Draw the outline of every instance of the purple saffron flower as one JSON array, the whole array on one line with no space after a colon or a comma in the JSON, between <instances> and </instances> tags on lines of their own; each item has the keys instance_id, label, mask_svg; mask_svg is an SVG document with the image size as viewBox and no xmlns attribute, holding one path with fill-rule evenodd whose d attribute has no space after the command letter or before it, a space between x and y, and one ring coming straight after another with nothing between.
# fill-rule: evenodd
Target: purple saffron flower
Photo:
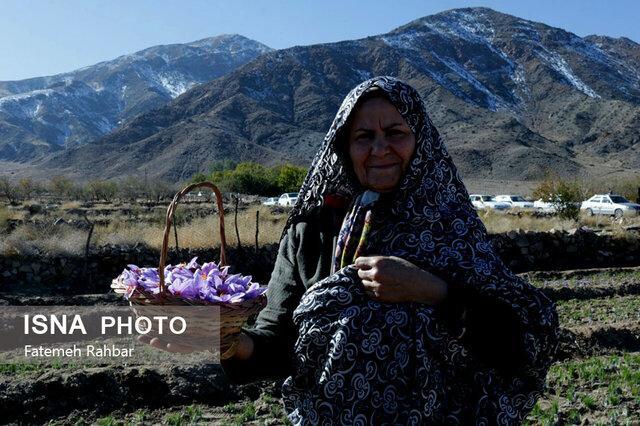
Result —
<instances>
[{"instance_id":1,"label":"purple saffron flower","mask_svg":"<svg viewBox=\"0 0 640 426\"><path fill-rule=\"evenodd\" d=\"M169 285L168 289L172 294L183 297L189 299L194 299L198 297L199 291L198 287L195 284L193 279L178 279Z\"/></svg>"},{"instance_id":2,"label":"purple saffron flower","mask_svg":"<svg viewBox=\"0 0 640 426\"><path fill-rule=\"evenodd\" d=\"M188 299L201 299L217 303L236 303L258 297L266 291L266 287L262 288L258 283L251 283L252 276L244 276L240 274L229 275L229 266L221 267L214 262L204 263L201 267L197 262L197 257L193 257L188 263L181 263L175 266L166 265L164 269L165 282L169 291L173 294ZM129 299L137 288L155 294L159 293L159 276L157 268L141 268L132 264L128 264L129 271L125 269L121 275L123 281L126 286L125 298Z\"/></svg>"},{"instance_id":3,"label":"purple saffron flower","mask_svg":"<svg viewBox=\"0 0 640 426\"><path fill-rule=\"evenodd\" d=\"M211 296L211 299L206 299L208 300L216 302L227 302L231 299L231 295L227 294L223 294L225 295L217 296Z\"/></svg>"},{"instance_id":4,"label":"purple saffron flower","mask_svg":"<svg viewBox=\"0 0 640 426\"><path fill-rule=\"evenodd\" d=\"M124 296L127 301L133 294L133 293L137 287L138 283L137 282L137 278L136 274L131 271L125 270L121 273L122 278L122 282L126 285L126 290Z\"/></svg>"},{"instance_id":5,"label":"purple saffron flower","mask_svg":"<svg viewBox=\"0 0 640 426\"><path fill-rule=\"evenodd\" d=\"M187 269L193 269L195 270L200 268L200 266L197 262L197 258L198 258L197 256L191 259L191 260L186 266Z\"/></svg>"},{"instance_id":6,"label":"purple saffron flower","mask_svg":"<svg viewBox=\"0 0 640 426\"><path fill-rule=\"evenodd\" d=\"M220 270L217 265L213 262L211 262L203 264L201 269L203 274L208 275L212 273L218 274L219 275L220 274Z\"/></svg>"},{"instance_id":7,"label":"purple saffron flower","mask_svg":"<svg viewBox=\"0 0 640 426\"><path fill-rule=\"evenodd\" d=\"M230 303L237 303L243 301L245 297L245 293L243 292L237 292L239 293L232 294L229 300Z\"/></svg>"},{"instance_id":8,"label":"purple saffron flower","mask_svg":"<svg viewBox=\"0 0 640 426\"><path fill-rule=\"evenodd\" d=\"M262 287L257 283L252 283L247 290L245 296L245 300L249 300L257 297L261 295L266 291L267 287Z\"/></svg>"}]
</instances>

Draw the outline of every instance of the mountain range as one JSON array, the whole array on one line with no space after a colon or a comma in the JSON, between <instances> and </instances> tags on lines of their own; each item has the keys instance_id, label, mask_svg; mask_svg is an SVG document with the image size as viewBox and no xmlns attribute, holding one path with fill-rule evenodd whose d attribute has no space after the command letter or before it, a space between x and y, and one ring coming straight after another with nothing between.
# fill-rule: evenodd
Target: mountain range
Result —
<instances>
[{"instance_id":1,"label":"mountain range","mask_svg":"<svg viewBox=\"0 0 640 426\"><path fill-rule=\"evenodd\" d=\"M27 160L74 146L93 142L124 124L131 118L165 104L196 85L217 78L271 50L265 45L238 35L223 35L190 43L157 46L67 73L18 81L0 82L0 160Z\"/></svg>"},{"instance_id":2,"label":"mountain range","mask_svg":"<svg viewBox=\"0 0 640 426\"><path fill-rule=\"evenodd\" d=\"M143 87L131 102L105 102L98 94L114 86L104 98L114 98L124 85L107 84L125 76L119 71L107 73L108 66L126 57L70 73L45 87L47 78L0 84L0 115L0 158L9 170L40 177L63 173L80 179L113 178L145 172L169 180L185 180L217 160L257 161L267 165L288 161L306 166L320 145L345 94L358 83L375 75L393 75L418 88L433 120L463 176L475 179L537 180L549 169L568 176L620 176L638 172L640 161L640 45L629 39L595 36L580 37L564 30L483 8L454 9L418 19L389 32L360 39L275 50L238 36L229 36L247 48L233 62L223 50L217 60L216 75L207 80L207 73L188 70L192 59L181 61L180 79L162 72L162 51L210 43L152 47L149 61L160 64L151 77L138 80ZM73 117L70 129L55 130L56 120L40 118L37 100L53 97L38 91L73 93L96 93L66 108ZM25 105L23 122L9 116L7 104ZM24 93L35 102L18 104ZM111 77L92 80L89 76L99 74ZM37 123L54 123L49 131ZM88 124L83 128L73 120Z\"/></svg>"}]
</instances>

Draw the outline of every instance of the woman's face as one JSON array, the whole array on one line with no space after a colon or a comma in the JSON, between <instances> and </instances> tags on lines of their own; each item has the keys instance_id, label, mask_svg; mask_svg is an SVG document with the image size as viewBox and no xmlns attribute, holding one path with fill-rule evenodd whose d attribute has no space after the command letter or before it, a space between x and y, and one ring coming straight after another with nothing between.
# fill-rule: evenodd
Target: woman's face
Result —
<instances>
[{"instance_id":1,"label":"woman's face","mask_svg":"<svg viewBox=\"0 0 640 426\"><path fill-rule=\"evenodd\" d=\"M415 149L415 136L394 105L384 98L372 98L362 103L355 112L349 135L349 154L357 177L361 184L369 189L379 192L387 192L393 190L400 182Z\"/></svg>"}]
</instances>

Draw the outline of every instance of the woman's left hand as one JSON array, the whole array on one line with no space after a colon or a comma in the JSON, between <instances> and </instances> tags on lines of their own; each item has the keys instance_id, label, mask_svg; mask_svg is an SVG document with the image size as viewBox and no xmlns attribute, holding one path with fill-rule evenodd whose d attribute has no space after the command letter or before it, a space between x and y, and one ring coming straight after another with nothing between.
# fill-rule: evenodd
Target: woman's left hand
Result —
<instances>
[{"instance_id":1,"label":"woman's left hand","mask_svg":"<svg viewBox=\"0 0 640 426\"><path fill-rule=\"evenodd\" d=\"M447 283L443 280L406 260L393 256L369 256L365 257L358 257L353 265L358 269L358 275L361 279L366 291L369 296L378 301L394 303L401 302L419 302L434 305L444 300L447 294Z\"/></svg>"}]
</instances>

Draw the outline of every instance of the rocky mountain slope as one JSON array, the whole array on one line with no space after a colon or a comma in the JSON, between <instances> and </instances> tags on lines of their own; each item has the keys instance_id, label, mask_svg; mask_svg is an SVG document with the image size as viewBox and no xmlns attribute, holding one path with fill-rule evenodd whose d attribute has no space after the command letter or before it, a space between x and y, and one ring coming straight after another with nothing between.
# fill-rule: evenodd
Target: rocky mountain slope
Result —
<instances>
[{"instance_id":1,"label":"rocky mountain slope","mask_svg":"<svg viewBox=\"0 0 640 426\"><path fill-rule=\"evenodd\" d=\"M640 45L630 40L595 36L581 37L566 31L483 8L455 9L418 19L387 33L362 39L290 48L266 53L222 77L193 88L164 106L137 116L95 143L66 150L38 163L36 169L84 178L113 177L141 173L144 169L166 179L184 180L219 159L251 160L269 164L285 161L307 164L319 146L345 94L361 80L383 74L396 76L417 87L425 100L430 115L443 136L464 177L482 179L538 180L548 168L567 175L618 175L636 172L640 167Z\"/></svg>"},{"instance_id":2,"label":"rocky mountain slope","mask_svg":"<svg viewBox=\"0 0 640 426\"><path fill-rule=\"evenodd\" d=\"M67 73L18 81L0 82L0 160L22 160L77 145L91 142L116 129L132 117L163 105L196 85L219 77L246 63L271 49L257 42L238 35L224 35L197 41L192 43L156 46L108 61Z\"/></svg>"}]
</instances>

